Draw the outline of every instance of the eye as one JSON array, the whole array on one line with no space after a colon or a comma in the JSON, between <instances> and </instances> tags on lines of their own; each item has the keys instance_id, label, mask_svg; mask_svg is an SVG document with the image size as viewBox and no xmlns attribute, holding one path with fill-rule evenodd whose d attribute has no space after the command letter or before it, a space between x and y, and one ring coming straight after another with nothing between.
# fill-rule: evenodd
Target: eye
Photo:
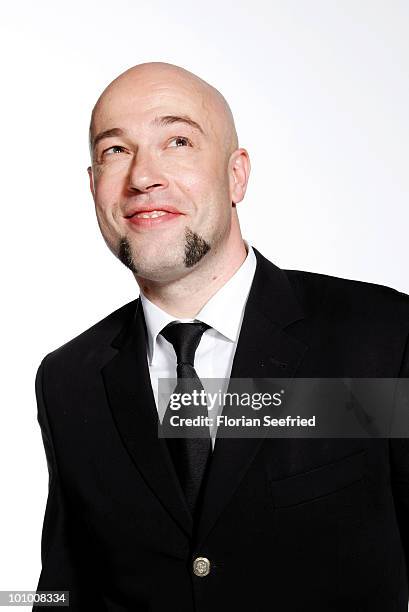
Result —
<instances>
[{"instance_id":1,"label":"eye","mask_svg":"<svg viewBox=\"0 0 409 612\"><path fill-rule=\"evenodd\" d=\"M169 142L171 146L177 147L192 146L192 145L189 139L185 137L173 137ZM171 145L171 143L176 143L173 145Z\"/></svg>"},{"instance_id":2,"label":"eye","mask_svg":"<svg viewBox=\"0 0 409 612\"><path fill-rule=\"evenodd\" d=\"M109 148L104 150L102 154L104 155L107 154L111 155L113 153L123 152L124 151L124 147L118 145L114 145ZM113 152L111 153L107 153L111 151ZM115 151L118 150L120 151Z\"/></svg>"}]
</instances>

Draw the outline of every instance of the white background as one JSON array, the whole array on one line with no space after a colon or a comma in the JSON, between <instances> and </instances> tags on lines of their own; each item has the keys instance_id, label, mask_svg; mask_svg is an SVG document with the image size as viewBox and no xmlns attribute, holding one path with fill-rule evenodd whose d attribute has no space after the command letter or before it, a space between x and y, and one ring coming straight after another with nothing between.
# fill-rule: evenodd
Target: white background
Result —
<instances>
[{"instance_id":1,"label":"white background","mask_svg":"<svg viewBox=\"0 0 409 612\"><path fill-rule=\"evenodd\" d=\"M1 347L2 396L0 434L1 505L0 510L0 589L35 589L40 571L40 538L49 478L35 409L34 376L42 357L138 294L132 274L109 253L97 227L86 169L89 164L87 139L90 111L102 89L123 70L143 61L165 61L182 65L219 88L232 106L241 144L251 152L252 172L247 196L238 209L245 238L278 265L389 285L409 293L408 257L409 37L409 4L402 0L296 0L208 1L159 0L146 2L97 0L67 3L29 0L12 2L2 11L0 31L1 70L1 204L2 320Z\"/></svg>"}]
</instances>

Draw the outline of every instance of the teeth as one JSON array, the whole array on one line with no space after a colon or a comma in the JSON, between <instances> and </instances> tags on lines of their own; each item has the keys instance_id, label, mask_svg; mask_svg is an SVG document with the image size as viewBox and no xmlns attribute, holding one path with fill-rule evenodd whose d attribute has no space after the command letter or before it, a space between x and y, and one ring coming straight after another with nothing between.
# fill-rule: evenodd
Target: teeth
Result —
<instances>
[{"instance_id":1,"label":"teeth","mask_svg":"<svg viewBox=\"0 0 409 612\"><path fill-rule=\"evenodd\" d=\"M139 213L135 215L136 217L141 218L154 218L168 214L164 211L153 211L149 213Z\"/></svg>"}]
</instances>

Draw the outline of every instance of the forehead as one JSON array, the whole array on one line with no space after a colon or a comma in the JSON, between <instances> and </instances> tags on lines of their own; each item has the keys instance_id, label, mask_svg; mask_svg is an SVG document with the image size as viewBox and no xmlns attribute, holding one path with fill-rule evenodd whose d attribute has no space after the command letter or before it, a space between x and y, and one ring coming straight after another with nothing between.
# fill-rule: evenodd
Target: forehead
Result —
<instances>
[{"instance_id":1,"label":"forehead","mask_svg":"<svg viewBox=\"0 0 409 612\"><path fill-rule=\"evenodd\" d=\"M149 123L155 116L166 115L187 115L207 129L212 129L216 116L210 95L200 85L192 81L176 77L172 79L136 78L113 84L106 89L98 101L93 115L93 133L112 127L125 127L129 124L142 126Z\"/></svg>"}]
</instances>

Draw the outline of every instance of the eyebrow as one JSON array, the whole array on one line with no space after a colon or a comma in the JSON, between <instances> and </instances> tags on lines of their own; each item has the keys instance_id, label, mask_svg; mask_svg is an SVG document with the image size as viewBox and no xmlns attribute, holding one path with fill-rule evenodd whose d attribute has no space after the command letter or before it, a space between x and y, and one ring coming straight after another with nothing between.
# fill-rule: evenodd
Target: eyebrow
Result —
<instances>
[{"instance_id":1,"label":"eyebrow","mask_svg":"<svg viewBox=\"0 0 409 612\"><path fill-rule=\"evenodd\" d=\"M185 115L181 116L175 115L165 115L167 116L156 117L151 123L151 125L162 127L176 123L184 123L197 130L204 134L203 130L199 124L195 121L189 117Z\"/></svg>"},{"instance_id":2,"label":"eyebrow","mask_svg":"<svg viewBox=\"0 0 409 612\"><path fill-rule=\"evenodd\" d=\"M199 123L198 123L186 115L181 116L175 115L167 115L154 118L151 122L151 126L164 127L176 123L184 123L204 134L204 132ZM102 140L106 138L124 136L125 131L120 128L110 128L112 129L104 130L96 135L93 141L92 150L95 150L96 145Z\"/></svg>"}]
</instances>

